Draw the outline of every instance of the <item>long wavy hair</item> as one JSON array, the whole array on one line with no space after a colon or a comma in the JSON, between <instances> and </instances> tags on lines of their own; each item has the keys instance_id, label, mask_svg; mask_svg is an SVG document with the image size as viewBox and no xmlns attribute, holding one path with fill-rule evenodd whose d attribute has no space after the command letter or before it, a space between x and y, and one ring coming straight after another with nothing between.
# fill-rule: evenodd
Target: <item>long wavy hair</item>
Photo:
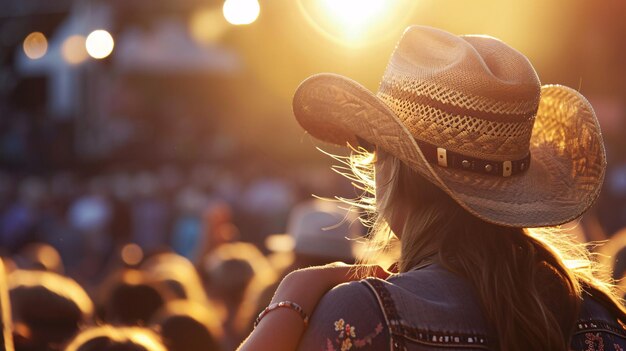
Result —
<instances>
[{"instance_id":1,"label":"long wavy hair","mask_svg":"<svg viewBox=\"0 0 626 351\"><path fill-rule=\"evenodd\" d=\"M448 270L466 278L473 286L480 300L487 321L497 333L498 339L495 343L500 350L568 350L569 342L584 294L591 295L618 314L620 319L626 321L626 314L607 275L592 258L586 245L578 242L559 228L512 228L489 223L470 214L445 193L393 156L387 155L375 160L376 155L361 148L353 150L349 157L332 156L343 164L333 168L339 173L351 179L356 187L363 190L363 195L355 199L337 198L367 213L363 220L371 229L368 236L369 252L385 251L394 237L388 222L402 210L406 219L400 234L401 255L398 259L399 272L406 272L433 257ZM378 169L384 168L387 175L383 191L376 199L374 163ZM376 260L375 254L362 259L365 264Z\"/></svg>"}]
</instances>

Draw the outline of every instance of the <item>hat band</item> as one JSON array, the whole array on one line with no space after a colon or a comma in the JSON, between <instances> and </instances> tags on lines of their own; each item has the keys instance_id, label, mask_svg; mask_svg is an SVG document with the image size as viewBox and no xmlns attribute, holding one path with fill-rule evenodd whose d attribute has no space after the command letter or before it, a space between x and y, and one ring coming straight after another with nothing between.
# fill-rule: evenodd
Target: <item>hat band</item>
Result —
<instances>
[{"instance_id":1,"label":"hat band","mask_svg":"<svg viewBox=\"0 0 626 351\"><path fill-rule=\"evenodd\" d=\"M531 157L530 151L523 159L504 161L491 161L464 155L418 140L415 140L427 161L434 164L444 167L471 171L476 173L507 177L525 172L529 168Z\"/></svg>"}]
</instances>

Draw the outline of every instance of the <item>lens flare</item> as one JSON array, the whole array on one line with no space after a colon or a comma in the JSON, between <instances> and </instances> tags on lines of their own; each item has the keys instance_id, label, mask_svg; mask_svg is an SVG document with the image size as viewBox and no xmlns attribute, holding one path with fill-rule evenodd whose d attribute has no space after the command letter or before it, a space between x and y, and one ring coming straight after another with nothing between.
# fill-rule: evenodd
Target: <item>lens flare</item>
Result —
<instances>
[{"instance_id":1,"label":"lens flare","mask_svg":"<svg viewBox=\"0 0 626 351\"><path fill-rule=\"evenodd\" d=\"M102 59L110 55L113 50L114 46L114 42L113 38L110 33L105 30L96 30L90 33L87 37L85 45L88 54L92 57L96 59Z\"/></svg>"},{"instance_id":2,"label":"lens flare","mask_svg":"<svg viewBox=\"0 0 626 351\"><path fill-rule=\"evenodd\" d=\"M260 6L257 0L226 0L223 6L223 14L228 22L234 25L245 25L253 23L258 18L260 11Z\"/></svg>"},{"instance_id":3,"label":"lens flare","mask_svg":"<svg viewBox=\"0 0 626 351\"><path fill-rule=\"evenodd\" d=\"M47 40L44 34L40 32L33 32L28 35L25 39L23 43L23 48L25 55L29 58L34 60L42 57L46 54L48 46Z\"/></svg>"},{"instance_id":4,"label":"lens flare","mask_svg":"<svg viewBox=\"0 0 626 351\"><path fill-rule=\"evenodd\" d=\"M61 50L62 55L65 61L70 64L74 65L78 64L82 62L86 59L88 55L85 46L85 37L80 35L72 35L65 39L62 45Z\"/></svg>"}]
</instances>

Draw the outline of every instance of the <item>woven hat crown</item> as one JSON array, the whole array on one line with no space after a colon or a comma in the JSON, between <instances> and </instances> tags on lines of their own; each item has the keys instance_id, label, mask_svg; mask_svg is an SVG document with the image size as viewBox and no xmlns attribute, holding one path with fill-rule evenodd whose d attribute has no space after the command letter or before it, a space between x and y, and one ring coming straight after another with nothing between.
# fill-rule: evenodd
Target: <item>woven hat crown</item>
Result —
<instances>
[{"instance_id":1,"label":"woven hat crown","mask_svg":"<svg viewBox=\"0 0 626 351\"><path fill-rule=\"evenodd\" d=\"M413 26L407 29L392 55L384 75L377 95L399 118L415 139L468 156L495 161L502 161L520 159L528 154L532 129L540 98L540 82L534 69L525 56L499 40L485 36L458 36L433 28Z\"/></svg>"}]
</instances>

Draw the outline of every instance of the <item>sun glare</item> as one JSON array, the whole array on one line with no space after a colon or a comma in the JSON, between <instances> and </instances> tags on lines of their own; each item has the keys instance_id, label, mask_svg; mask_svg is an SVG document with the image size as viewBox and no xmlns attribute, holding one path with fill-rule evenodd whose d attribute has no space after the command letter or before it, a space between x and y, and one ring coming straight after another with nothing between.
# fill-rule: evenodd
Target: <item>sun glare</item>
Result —
<instances>
[{"instance_id":1,"label":"sun glare","mask_svg":"<svg viewBox=\"0 0 626 351\"><path fill-rule=\"evenodd\" d=\"M386 0L324 0L323 4L330 16L334 17L334 19L340 25L351 31L361 29L361 27L369 23L384 10Z\"/></svg>"},{"instance_id":2,"label":"sun glare","mask_svg":"<svg viewBox=\"0 0 626 351\"><path fill-rule=\"evenodd\" d=\"M225 0L223 7L223 12L224 16L228 22L234 25L245 25L253 23L258 18L260 11L260 6L258 0Z\"/></svg>"},{"instance_id":3,"label":"sun glare","mask_svg":"<svg viewBox=\"0 0 626 351\"><path fill-rule=\"evenodd\" d=\"M407 20L411 15L418 1L407 2L394 0L297 0L300 10L311 25L323 34L333 40L349 46L359 46L371 44L386 39L388 35L396 36L405 25Z\"/></svg>"}]
</instances>

